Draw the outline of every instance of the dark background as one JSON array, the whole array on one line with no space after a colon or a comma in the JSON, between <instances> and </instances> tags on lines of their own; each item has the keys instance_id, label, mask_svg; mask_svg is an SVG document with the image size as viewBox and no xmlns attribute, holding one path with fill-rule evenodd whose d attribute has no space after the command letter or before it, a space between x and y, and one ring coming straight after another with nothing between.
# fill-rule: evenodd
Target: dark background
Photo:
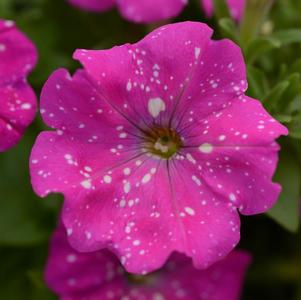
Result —
<instances>
[{"instance_id":1,"label":"dark background","mask_svg":"<svg viewBox=\"0 0 301 300\"><path fill-rule=\"evenodd\" d=\"M248 273L244 291L243 300L301 300L301 234L298 227L300 217L301 127L301 0L277 0L271 11L262 19L264 11L250 4L245 20L240 27L229 19L222 17L228 16L222 5L213 19L208 21L204 18L197 0L191 0L189 5L176 21L189 20L207 21L215 30L215 38L230 37L240 44L245 54L250 87L248 93L261 100L272 115L289 127L290 135L280 141L282 147L280 163L275 179L283 185L283 192L276 207L267 215L254 216L242 219L242 239L240 247L249 250L253 255L253 263ZM46 257L49 237L55 226L62 199L60 195L53 195L45 199L40 199L32 192L28 171L28 157L36 136L44 127L38 116L20 143L13 149L0 155L0 300L44 300L57 299L47 289L43 282L43 270ZM72 71L80 66L70 58L75 48L109 48L117 44L138 41L155 26L136 25L124 21L115 10L100 14L85 13L69 6L64 0L0 0L0 18L15 20L20 28L35 42L39 51L39 64L30 77L30 81L38 95L43 84L53 70L59 67L65 67ZM259 0L249 0L254 3Z\"/></svg>"}]
</instances>

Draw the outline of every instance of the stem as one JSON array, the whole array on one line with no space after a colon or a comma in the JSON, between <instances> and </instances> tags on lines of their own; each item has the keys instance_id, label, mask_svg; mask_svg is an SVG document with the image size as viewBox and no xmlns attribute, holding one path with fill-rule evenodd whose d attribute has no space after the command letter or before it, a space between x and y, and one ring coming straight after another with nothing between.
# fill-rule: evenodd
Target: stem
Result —
<instances>
[{"instance_id":1,"label":"stem","mask_svg":"<svg viewBox=\"0 0 301 300\"><path fill-rule=\"evenodd\" d=\"M259 31L264 20L271 8L274 0L247 0L244 17L241 24L240 30L241 40L243 45L245 46L253 39L258 35Z\"/></svg>"}]
</instances>

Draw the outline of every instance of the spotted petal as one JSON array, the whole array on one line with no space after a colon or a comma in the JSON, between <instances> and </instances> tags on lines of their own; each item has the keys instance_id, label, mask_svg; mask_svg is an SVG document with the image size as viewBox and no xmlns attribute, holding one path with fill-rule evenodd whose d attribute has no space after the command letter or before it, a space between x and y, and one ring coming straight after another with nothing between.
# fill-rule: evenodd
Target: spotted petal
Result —
<instances>
[{"instance_id":1,"label":"spotted petal","mask_svg":"<svg viewBox=\"0 0 301 300\"><path fill-rule=\"evenodd\" d=\"M113 7L115 3L115 1L113 0L68 0L71 4L82 9L89 11L95 12L99 12L107 10Z\"/></svg>"},{"instance_id":2,"label":"spotted petal","mask_svg":"<svg viewBox=\"0 0 301 300\"><path fill-rule=\"evenodd\" d=\"M0 18L0 86L3 85L12 83L12 82L23 78L30 73L36 63L37 59L37 52L34 46L31 41L29 41L27 37L16 28L14 22L2 20Z\"/></svg>"},{"instance_id":3,"label":"spotted petal","mask_svg":"<svg viewBox=\"0 0 301 300\"><path fill-rule=\"evenodd\" d=\"M26 128L33 120L36 110L36 99L32 90L26 82L26 77L32 69L36 62L37 58L37 53L33 44L17 29L12 21L0 20L0 152L9 149L17 143L23 134Z\"/></svg>"},{"instance_id":4,"label":"spotted petal","mask_svg":"<svg viewBox=\"0 0 301 300\"><path fill-rule=\"evenodd\" d=\"M73 246L79 251L95 251L107 247L116 254L128 271L141 274L160 268L171 253L177 251L192 257L195 266L205 268L224 257L233 249L239 240L239 230L240 224L238 210L246 214L260 213L267 210L275 202L280 188L271 182L277 159L278 147L274 139L287 132L285 128L270 117L258 102L243 95L247 87L244 59L238 46L228 40L214 41L210 39L212 32L205 24L190 22L166 25L158 29L136 44L116 47L110 50L95 51L77 50L74 56L84 65L84 70L78 72L71 78L64 70L54 73L43 88L41 103L43 116L46 123L58 132L42 133L34 146L31 158L31 172L34 189L42 196L50 192L62 192L65 197L62 218ZM252 199L247 193L251 185ZM261 161L261 165L255 165L255 161Z\"/></svg>"},{"instance_id":5,"label":"spotted petal","mask_svg":"<svg viewBox=\"0 0 301 300\"><path fill-rule=\"evenodd\" d=\"M93 182L99 180L100 176L107 171L126 160L136 153L137 146L133 143L132 138L127 136L127 130L130 124L104 101L100 97L86 77L85 73L81 71L77 72L73 78L64 69L54 72L44 86L41 97L41 113L46 124L57 130L52 132L44 132L40 134L32 151L31 160L31 170L33 186L39 195L44 196L51 192L61 192L67 195L72 195L82 189L86 190L94 188Z\"/></svg>"},{"instance_id":6,"label":"spotted petal","mask_svg":"<svg viewBox=\"0 0 301 300\"><path fill-rule=\"evenodd\" d=\"M254 214L264 212L271 208L277 199L281 189L279 185L271 182L277 165L279 146L275 141L279 136L288 134L287 129L270 116L258 101L245 96L242 96L236 99L232 99L228 107L201 120L195 120L194 126L186 127L185 135L188 146L182 153L185 158L196 163L191 166L198 177L221 199L240 209L243 214ZM200 135L195 134L196 127ZM193 111L198 115L198 110Z\"/></svg>"},{"instance_id":7,"label":"spotted petal","mask_svg":"<svg viewBox=\"0 0 301 300\"><path fill-rule=\"evenodd\" d=\"M226 0L226 2L227 4L232 17L236 20L239 21L241 20L244 14L246 2L245 0ZM214 7L213 0L201 0L201 6L202 6L207 17L212 17L214 11Z\"/></svg>"},{"instance_id":8,"label":"spotted petal","mask_svg":"<svg viewBox=\"0 0 301 300\"><path fill-rule=\"evenodd\" d=\"M240 296L245 273L250 261L250 255L243 251L235 251L223 260L204 271L196 269L192 266L190 259L182 255L173 255L165 266L158 272L140 279L138 284L127 275L119 264L117 259L108 251L100 251L86 254L76 252L67 242L65 233L62 228L58 228L54 234L52 240L45 275L48 286L59 295L61 300L84 300L114 299L149 300L174 299L180 298L186 300L219 300L224 298L228 300L238 300Z\"/></svg>"},{"instance_id":9,"label":"spotted petal","mask_svg":"<svg viewBox=\"0 0 301 300\"><path fill-rule=\"evenodd\" d=\"M117 5L122 15L127 19L134 22L141 23L149 23L156 22L177 16L181 11L188 1L186 0L142 0L144 1L136 0L117 0Z\"/></svg>"}]
</instances>

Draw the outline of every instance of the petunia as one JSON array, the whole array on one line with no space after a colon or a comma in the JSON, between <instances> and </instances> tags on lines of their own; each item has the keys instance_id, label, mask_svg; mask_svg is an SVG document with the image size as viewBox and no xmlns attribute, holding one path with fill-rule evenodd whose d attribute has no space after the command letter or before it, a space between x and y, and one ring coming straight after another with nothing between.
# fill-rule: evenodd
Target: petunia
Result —
<instances>
[{"instance_id":1,"label":"petunia","mask_svg":"<svg viewBox=\"0 0 301 300\"><path fill-rule=\"evenodd\" d=\"M212 31L207 25L196 22L186 22L160 27L135 44L128 44L101 51L77 50L73 56L83 64L84 69L77 71L72 78L64 68L53 73L44 86L41 97L41 111L44 122L56 131L41 132L33 148L31 158L31 169L32 183L36 193L43 197L52 192L64 193L65 198L62 218L72 244L78 251L93 251L108 247L118 256L127 270L134 273L146 273L161 267L172 252L177 251L192 257L196 267L205 268L224 257L233 249L240 239L240 222L239 213L246 215L263 213L273 206L282 188L271 180L277 163L279 146L274 139L287 134L287 129L269 115L259 101L244 95L247 87L245 64L239 47L229 40L215 41L211 39Z\"/></svg>"},{"instance_id":2,"label":"petunia","mask_svg":"<svg viewBox=\"0 0 301 300\"><path fill-rule=\"evenodd\" d=\"M115 5L115 0L68 0L71 4L80 8L84 10L95 12L100 12L105 11L111 8Z\"/></svg>"},{"instance_id":3,"label":"petunia","mask_svg":"<svg viewBox=\"0 0 301 300\"><path fill-rule=\"evenodd\" d=\"M156 22L174 17L180 14L185 5L187 4L188 0L121 0L67 0L72 4L86 10L98 12L106 10L111 7L116 6L124 18L130 21L138 23L151 23Z\"/></svg>"},{"instance_id":4,"label":"petunia","mask_svg":"<svg viewBox=\"0 0 301 300\"><path fill-rule=\"evenodd\" d=\"M85 10L95 12L100 12L105 11L115 6L116 6L124 18L130 21L138 23L152 23L157 22L178 16L189 1L187 0L114 0L67 0L73 5ZM246 3L245 0L226 0L231 14L235 20L240 21L244 13ZM203 9L207 17L212 17L214 10L213 0L200 0Z\"/></svg>"},{"instance_id":5,"label":"petunia","mask_svg":"<svg viewBox=\"0 0 301 300\"><path fill-rule=\"evenodd\" d=\"M236 20L239 21L241 20L244 14L246 2L246 0L226 0L226 2L227 4L232 17ZM213 0L200 0L201 2L201 6L202 6L207 17L212 17L212 16L214 12L214 7Z\"/></svg>"},{"instance_id":6,"label":"petunia","mask_svg":"<svg viewBox=\"0 0 301 300\"><path fill-rule=\"evenodd\" d=\"M222 299L233 300L238 300L240 296L246 271L251 261L250 255L244 251L235 251L223 260L206 270L198 270L193 267L189 258L179 254L174 254L168 261L164 268L157 272L143 277L127 274L113 254L106 250L90 253L79 253L69 246L64 230L58 228L52 238L48 260L45 273L46 284L58 295L60 300L121 300L172 300L176 299L191 300L218 300Z\"/></svg>"},{"instance_id":7,"label":"petunia","mask_svg":"<svg viewBox=\"0 0 301 300\"><path fill-rule=\"evenodd\" d=\"M25 129L32 121L36 112L36 98L31 88L26 81L26 77L33 68L36 63L37 57L37 53L33 43L18 30L13 22L0 19L0 152L7 150L16 144L24 133Z\"/></svg>"}]
</instances>

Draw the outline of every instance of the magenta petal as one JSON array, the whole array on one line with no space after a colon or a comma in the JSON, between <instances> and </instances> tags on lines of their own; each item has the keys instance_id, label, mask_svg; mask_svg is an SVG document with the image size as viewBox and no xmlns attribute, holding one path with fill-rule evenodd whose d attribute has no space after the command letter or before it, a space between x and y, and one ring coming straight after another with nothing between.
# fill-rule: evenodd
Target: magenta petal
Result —
<instances>
[{"instance_id":1,"label":"magenta petal","mask_svg":"<svg viewBox=\"0 0 301 300\"><path fill-rule=\"evenodd\" d=\"M88 190L94 188L94 182L98 179L97 172L127 159L132 152L128 149L124 155L112 155L114 151L120 150L115 143L117 138L128 127L127 123L120 127L125 121L102 100L93 87L87 80L84 72L80 71L75 74L73 78L65 70L61 69L53 73L44 86L41 96L42 117L47 125L58 130L54 132L44 132L40 134L32 151L31 158L31 173L33 186L39 195L44 196L51 192L63 192L66 196L76 193L81 189ZM126 146L130 141L125 141L122 147ZM115 133L110 135L106 134L112 131ZM136 148L130 144L129 148ZM104 152L108 154L104 159Z\"/></svg>"},{"instance_id":2,"label":"magenta petal","mask_svg":"<svg viewBox=\"0 0 301 300\"><path fill-rule=\"evenodd\" d=\"M85 10L95 12L99 12L107 10L113 7L115 3L115 1L113 0L68 0L71 4Z\"/></svg>"},{"instance_id":3,"label":"magenta petal","mask_svg":"<svg viewBox=\"0 0 301 300\"><path fill-rule=\"evenodd\" d=\"M230 12L232 17L236 20L239 21L241 20L244 14L246 2L245 0L226 0ZM214 10L213 0L201 0L201 4L204 10L207 17L212 17Z\"/></svg>"},{"instance_id":4,"label":"magenta petal","mask_svg":"<svg viewBox=\"0 0 301 300\"><path fill-rule=\"evenodd\" d=\"M22 33L16 28L15 24L11 21L0 20L0 84L10 83L13 81L23 78L28 75L35 65L37 60L37 52L32 42Z\"/></svg>"},{"instance_id":5,"label":"magenta petal","mask_svg":"<svg viewBox=\"0 0 301 300\"><path fill-rule=\"evenodd\" d=\"M78 253L68 245L64 230L60 227L55 232L52 239L45 274L47 284L53 291L59 295L61 300L107 300L111 299L116 300L124 299L141 300L165 299L170 300L174 299L195 300L218 300L222 299L233 300L239 300L241 293L245 274L251 260L250 254L243 251L235 251L221 261L206 270L198 270L193 267L190 259L182 255L176 254L171 257L166 265L158 272L145 277L143 282L141 277L139 284L135 284L124 271L115 257L108 251L100 251L92 253Z\"/></svg>"},{"instance_id":6,"label":"magenta petal","mask_svg":"<svg viewBox=\"0 0 301 300\"><path fill-rule=\"evenodd\" d=\"M280 192L280 185L272 183L272 180L278 160L279 145L274 141L281 135L287 135L287 129L271 117L264 109L259 101L243 96L232 100L228 107L213 115L200 121L198 128L202 135L189 138L189 143L193 145L199 145L187 150L186 156L189 155L199 162L199 169L194 165L195 173L220 199L224 198L231 206L236 207L244 214L255 214L264 212L271 208L277 199ZM201 146L202 144L210 145L210 153L203 152ZM193 131L186 132L187 136L192 136Z\"/></svg>"},{"instance_id":7,"label":"magenta petal","mask_svg":"<svg viewBox=\"0 0 301 300\"><path fill-rule=\"evenodd\" d=\"M174 222L173 227L178 226L177 230L173 232L169 232L169 240L179 246L177 250L193 258L194 265L198 268L206 268L217 260L226 256L234 247L238 242L240 238L240 220L236 209L228 205L228 203L220 201L220 197L211 191L202 180L199 174L198 168L192 169L187 164L194 164L190 161L170 164L170 179L173 190L171 198L174 206L172 211L178 211L173 218L169 217L169 220L166 219L164 223ZM189 159L193 156L188 155Z\"/></svg>"},{"instance_id":8,"label":"magenta petal","mask_svg":"<svg viewBox=\"0 0 301 300\"><path fill-rule=\"evenodd\" d=\"M250 254L244 251L235 250L222 260L205 270L199 270L193 267L189 259L183 256L175 255L171 257L161 275L161 281L158 285L157 288L165 298L163 299L177 299L180 295L187 300L219 300L223 299L232 300L240 300L245 274L250 264L251 260ZM179 284L175 286L174 281Z\"/></svg>"},{"instance_id":9,"label":"magenta petal","mask_svg":"<svg viewBox=\"0 0 301 300\"><path fill-rule=\"evenodd\" d=\"M44 132L38 138L31 154L31 172L33 187L39 195L44 196L51 192L62 192L65 197L62 219L68 233L69 239L75 249L85 252L108 248L114 252L128 271L141 274L148 273L161 267L172 252L177 251L192 257L195 266L205 268L226 256L238 243L240 235L239 209L244 214L260 213L269 209L275 202L279 193L279 186L270 181L276 166L279 147L275 141L281 135L287 134L287 130L267 113L258 101L244 96L247 86L245 64L239 47L228 40L212 41L210 28L201 23L186 22L160 27L136 44L129 44L102 51L77 50L74 56L85 66L72 77L64 70L58 70L49 79L43 89L41 99L41 111L44 121L57 132Z\"/></svg>"},{"instance_id":10,"label":"magenta petal","mask_svg":"<svg viewBox=\"0 0 301 300\"><path fill-rule=\"evenodd\" d=\"M12 21L8 21L0 20L0 152L9 149L17 143L23 134L26 128L32 121L35 115L36 109L36 99L32 90L26 81L26 77L32 69L36 63L37 57L37 53L33 44L17 29Z\"/></svg>"},{"instance_id":11,"label":"magenta petal","mask_svg":"<svg viewBox=\"0 0 301 300\"><path fill-rule=\"evenodd\" d=\"M232 99L237 97L245 92L247 88L246 72L244 60L241 50L236 44L229 40L226 39L217 41L211 41L204 47L198 49L199 60L194 65L186 79L189 80L189 84L181 84L184 86L180 101L177 105L177 118L174 118L174 127L182 130L181 131L185 136L189 133L196 129L198 120L206 119L207 116L214 116L216 112L220 111L229 105Z\"/></svg>"},{"instance_id":12,"label":"magenta petal","mask_svg":"<svg viewBox=\"0 0 301 300\"><path fill-rule=\"evenodd\" d=\"M246 0L227 0L227 1L231 15L235 20L239 21L243 18L245 10L246 2Z\"/></svg>"},{"instance_id":13,"label":"magenta petal","mask_svg":"<svg viewBox=\"0 0 301 300\"><path fill-rule=\"evenodd\" d=\"M117 0L117 5L122 15L127 19L134 22L141 23L149 23L156 22L177 16L182 11L183 7L187 4L187 0L134 0Z\"/></svg>"},{"instance_id":14,"label":"magenta petal","mask_svg":"<svg viewBox=\"0 0 301 300\"><path fill-rule=\"evenodd\" d=\"M45 279L49 287L50 287L57 293L61 295L75 294L84 290L96 289L100 286L107 284L107 281L118 280L119 277L122 284L122 270L118 261L115 256L108 251L104 251L86 254L77 252L69 246L64 229L60 227L54 234L52 238L48 262L46 268L45 275Z\"/></svg>"},{"instance_id":15,"label":"magenta petal","mask_svg":"<svg viewBox=\"0 0 301 300\"><path fill-rule=\"evenodd\" d=\"M173 210L169 201L170 193L167 173L164 167L160 166L160 162L153 162L143 158L130 161L121 168L115 169L111 175L101 175L102 180L98 184L98 189L89 193L81 193L77 202L72 198L66 198L63 214L63 221L69 232L69 239L74 247L82 251L92 251L109 246L120 258L122 263L128 271L135 273L146 273L161 267L171 252L177 248L181 250L181 240L177 239L178 224L176 219L172 214ZM124 172L129 175L124 176ZM169 235L170 239L165 238Z\"/></svg>"},{"instance_id":16,"label":"magenta petal","mask_svg":"<svg viewBox=\"0 0 301 300\"><path fill-rule=\"evenodd\" d=\"M22 136L24 132L26 127L32 122L36 113L36 106L37 106L35 94L26 82L22 78L22 80L15 82L4 87L0 87L0 123L1 121L0 130L0 152L8 149L15 145L19 140Z\"/></svg>"},{"instance_id":17,"label":"magenta petal","mask_svg":"<svg viewBox=\"0 0 301 300\"><path fill-rule=\"evenodd\" d=\"M74 55L75 59L79 60L95 83L100 94L104 96L115 107L137 124L141 123L143 118L146 122L151 122L156 119L167 121L170 117L175 105L185 89L187 84L187 80L197 71L203 74L202 66L199 61L201 53L205 53L210 41L212 30L205 24L194 22L185 22L172 25L164 26L154 31L137 43L132 45L127 44L122 46L115 47L109 50L96 51L90 50L77 50ZM157 101L164 100L164 109L158 115L150 114L149 109L150 100ZM244 66L240 66L236 72L241 80L246 73L237 71L244 70ZM194 88L195 93L200 91ZM177 57L182 59L173 59Z\"/></svg>"},{"instance_id":18,"label":"magenta petal","mask_svg":"<svg viewBox=\"0 0 301 300\"><path fill-rule=\"evenodd\" d=\"M213 0L200 0L201 5L205 13L205 15L209 18L211 18L213 16L214 10L213 4Z\"/></svg>"}]
</instances>

